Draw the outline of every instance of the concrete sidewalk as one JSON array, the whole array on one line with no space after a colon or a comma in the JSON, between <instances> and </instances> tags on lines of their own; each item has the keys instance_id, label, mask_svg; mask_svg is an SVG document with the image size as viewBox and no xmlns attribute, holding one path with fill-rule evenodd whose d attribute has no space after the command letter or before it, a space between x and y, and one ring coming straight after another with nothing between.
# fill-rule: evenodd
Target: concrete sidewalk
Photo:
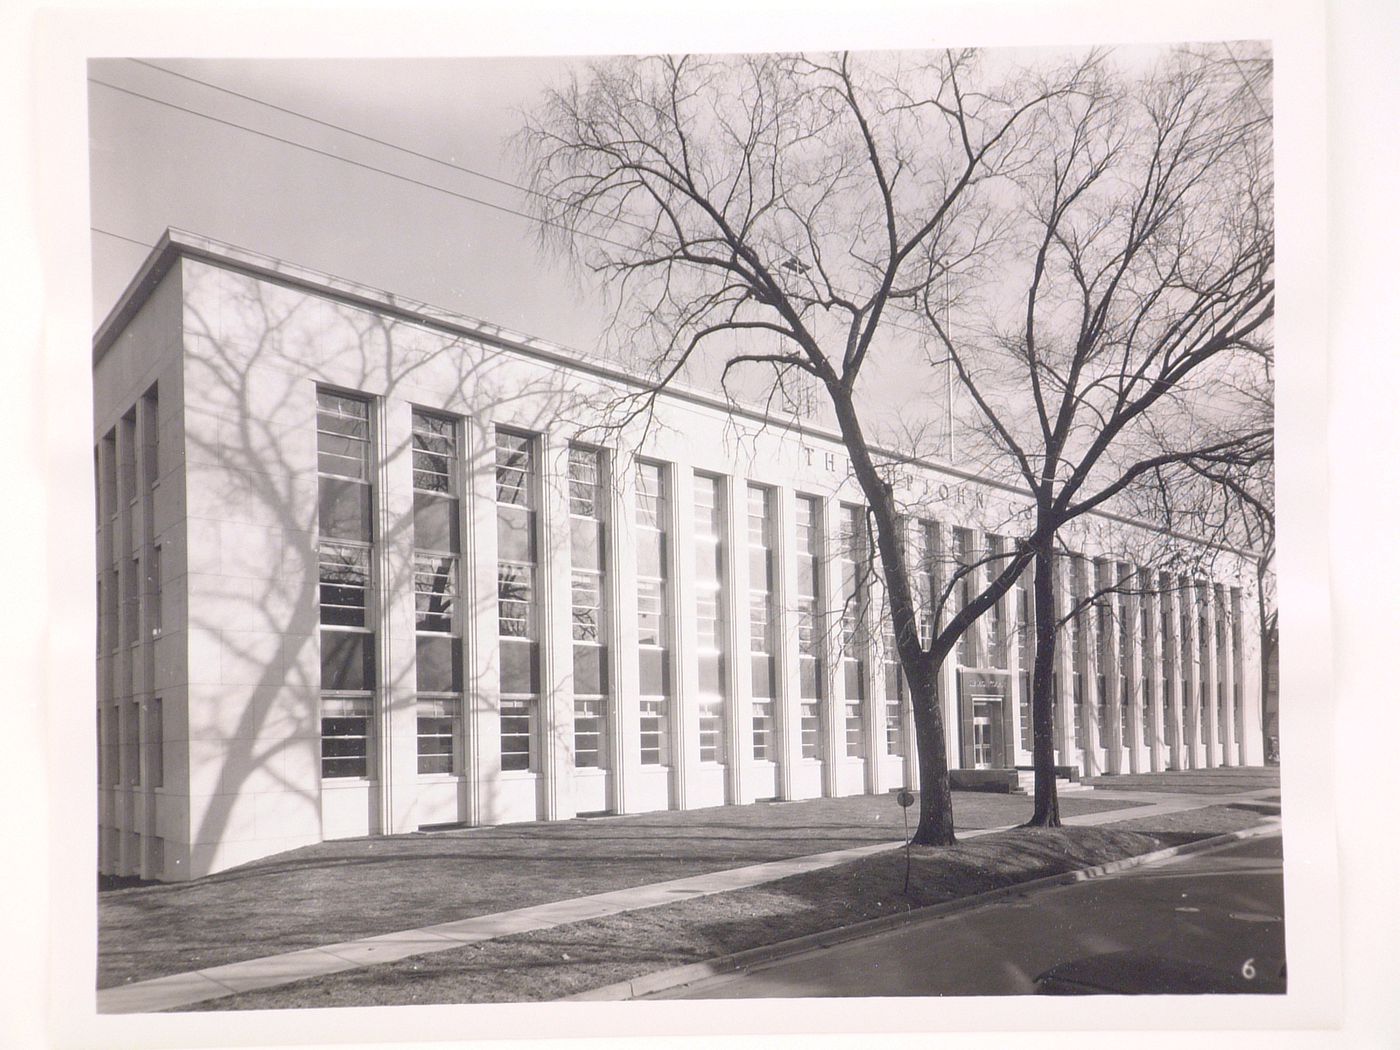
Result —
<instances>
[{"instance_id":1,"label":"concrete sidewalk","mask_svg":"<svg viewBox=\"0 0 1400 1050\"><path fill-rule=\"evenodd\" d=\"M217 966L97 991L98 1013L133 1013L161 1011L264 988L453 949L469 944L759 885L795 875L832 866L904 845L898 840L748 866L381 935ZM1266 789L1227 796L1133 792L1120 797L1139 806L1063 818L1066 825L1093 826L1199 809L1271 793ZM1009 826L959 832L962 840L1007 830ZM1120 798L1116 793L1099 788L1094 796L1109 799Z\"/></svg>"}]
</instances>

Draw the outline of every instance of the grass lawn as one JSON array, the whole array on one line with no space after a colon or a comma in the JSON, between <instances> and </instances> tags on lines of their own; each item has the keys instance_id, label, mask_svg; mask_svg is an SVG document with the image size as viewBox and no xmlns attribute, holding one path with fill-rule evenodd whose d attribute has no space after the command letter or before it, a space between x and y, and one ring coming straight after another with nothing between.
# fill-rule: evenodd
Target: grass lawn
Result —
<instances>
[{"instance_id":1,"label":"grass lawn","mask_svg":"<svg viewBox=\"0 0 1400 1050\"><path fill-rule=\"evenodd\" d=\"M1162 793L1184 793L1200 795L1223 794L1279 788L1279 767L1218 767L1209 769L1183 770L1161 773L1107 775L1087 778L1087 782L1099 789L1109 791L1144 791Z\"/></svg>"},{"instance_id":2,"label":"grass lawn","mask_svg":"<svg viewBox=\"0 0 1400 1050\"><path fill-rule=\"evenodd\" d=\"M1256 811L1229 806L1101 827L1011 831L969 840L949 848L914 848L909 895L903 894L904 853L897 850L755 887L504 938L439 953L211 1001L187 1009L205 1010L534 1001L554 999L649 973L921 907L1253 825L1262 818Z\"/></svg>"},{"instance_id":3,"label":"grass lawn","mask_svg":"<svg viewBox=\"0 0 1400 1050\"><path fill-rule=\"evenodd\" d=\"M185 884L140 884L99 893L99 988L236 961L746 865L903 838L903 816L892 795L880 795L467 829L321 843ZM960 829L994 827L1024 821L1031 813L1031 801L1024 797L957 792L953 808ZM1074 797L1060 802L1065 815L1123 808L1132 803Z\"/></svg>"}]
</instances>

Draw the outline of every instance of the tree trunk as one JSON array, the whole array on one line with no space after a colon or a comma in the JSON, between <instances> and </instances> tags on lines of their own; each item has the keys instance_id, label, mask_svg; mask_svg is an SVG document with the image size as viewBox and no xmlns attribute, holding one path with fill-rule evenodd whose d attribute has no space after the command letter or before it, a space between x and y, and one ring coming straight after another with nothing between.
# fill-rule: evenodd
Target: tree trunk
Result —
<instances>
[{"instance_id":1,"label":"tree trunk","mask_svg":"<svg viewBox=\"0 0 1400 1050\"><path fill-rule=\"evenodd\" d=\"M923 660L917 674L908 675L916 735L920 790L920 806L919 823L911 841L921 845L952 845L955 841L945 736L938 682L942 660Z\"/></svg>"},{"instance_id":2,"label":"tree trunk","mask_svg":"<svg viewBox=\"0 0 1400 1050\"><path fill-rule=\"evenodd\" d=\"M1053 688L1056 642L1053 540L1048 538L1035 545L1033 589L1036 640L1032 684L1033 759L1035 774L1035 797L1034 812L1026 827L1057 827L1061 825L1055 777Z\"/></svg>"}]
</instances>

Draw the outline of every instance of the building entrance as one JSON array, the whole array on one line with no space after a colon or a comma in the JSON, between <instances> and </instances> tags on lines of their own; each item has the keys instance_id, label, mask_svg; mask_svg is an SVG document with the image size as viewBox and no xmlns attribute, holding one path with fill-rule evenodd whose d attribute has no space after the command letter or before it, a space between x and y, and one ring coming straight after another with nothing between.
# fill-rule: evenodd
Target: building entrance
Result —
<instances>
[{"instance_id":1,"label":"building entrance","mask_svg":"<svg viewBox=\"0 0 1400 1050\"><path fill-rule=\"evenodd\" d=\"M1002 719L1002 702L1000 697L973 697L972 738L972 767L976 769L1003 768L1005 764Z\"/></svg>"},{"instance_id":2,"label":"building entrance","mask_svg":"<svg viewBox=\"0 0 1400 1050\"><path fill-rule=\"evenodd\" d=\"M1010 678L1006 672L995 669L960 669L958 673L959 693L959 767L963 769L1006 769L1014 765L1014 755L1008 751L1009 716L1007 712L1011 701Z\"/></svg>"}]
</instances>

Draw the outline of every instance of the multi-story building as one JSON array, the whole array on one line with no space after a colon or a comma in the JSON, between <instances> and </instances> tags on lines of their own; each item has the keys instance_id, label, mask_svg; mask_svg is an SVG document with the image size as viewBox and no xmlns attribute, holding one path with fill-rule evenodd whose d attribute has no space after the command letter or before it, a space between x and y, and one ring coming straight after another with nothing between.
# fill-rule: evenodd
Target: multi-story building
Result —
<instances>
[{"instance_id":1,"label":"multi-story building","mask_svg":"<svg viewBox=\"0 0 1400 1050\"><path fill-rule=\"evenodd\" d=\"M836 435L679 388L662 394L642 431L606 428L607 406L642 386L616 367L491 326L187 234L167 234L95 336L100 867L103 872L182 880L327 838L407 832L427 825L481 824L887 791L916 782L912 721L871 558L861 498ZM1123 535L1152 546L1151 530L1104 516L1084 527L1080 555L1066 561L1066 596L1113 578L1153 582L1105 595L1067 630L1056 678L1059 761L1096 773L1259 762L1258 662L1249 555L1220 551L1207 580L1120 559ZM1018 586L966 635L942 682L949 756L962 769L1029 765L1027 589ZM1008 548L1024 495L954 467L904 458L899 469L927 634L936 615L929 601L955 570Z\"/></svg>"}]
</instances>

